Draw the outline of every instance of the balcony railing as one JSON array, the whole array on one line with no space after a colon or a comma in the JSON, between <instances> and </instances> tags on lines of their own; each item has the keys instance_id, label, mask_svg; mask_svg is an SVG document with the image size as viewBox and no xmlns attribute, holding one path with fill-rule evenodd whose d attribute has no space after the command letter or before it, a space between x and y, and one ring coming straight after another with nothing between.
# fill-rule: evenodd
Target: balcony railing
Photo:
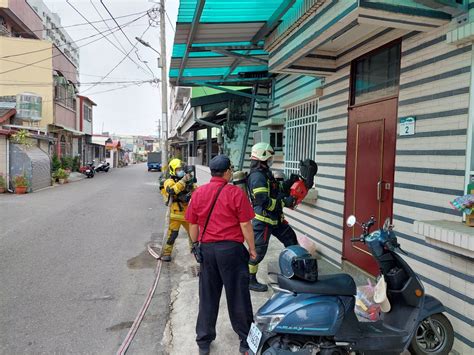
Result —
<instances>
[{"instance_id":1,"label":"balcony railing","mask_svg":"<svg viewBox=\"0 0 474 355\"><path fill-rule=\"evenodd\" d=\"M296 28L315 12L320 7L324 4L326 0L297 0L296 4L286 13L278 27L268 36L267 42L269 46L274 46L287 36Z\"/></svg>"}]
</instances>

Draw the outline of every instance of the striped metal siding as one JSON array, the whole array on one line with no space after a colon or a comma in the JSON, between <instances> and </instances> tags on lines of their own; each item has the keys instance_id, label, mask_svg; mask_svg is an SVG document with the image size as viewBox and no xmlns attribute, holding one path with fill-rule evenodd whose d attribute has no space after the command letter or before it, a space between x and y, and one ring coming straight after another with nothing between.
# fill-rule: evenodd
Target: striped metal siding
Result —
<instances>
[{"instance_id":1,"label":"striped metal siding","mask_svg":"<svg viewBox=\"0 0 474 355\"><path fill-rule=\"evenodd\" d=\"M341 266L342 237L345 165L347 125L347 108L349 80L349 67L327 80L324 86L324 94L319 100L319 113L317 135L317 160L319 168L316 184L319 196L316 205L304 204L294 211L287 211L286 215L298 234L306 235L318 244L318 251L334 264ZM307 85L300 85L297 90L290 84L286 88L297 102L304 93L314 95L314 89L320 85L319 80L309 77L296 81L295 78L284 80L288 83L301 81Z\"/></svg>"},{"instance_id":2,"label":"striped metal siding","mask_svg":"<svg viewBox=\"0 0 474 355\"><path fill-rule=\"evenodd\" d=\"M325 82L324 95L319 100L319 117L317 132L317 159L319 166L319 171L316 183L319 195L316 205L303 204L294 211L287 210L286 215L288 220L299 235L306 235L318 244L318 252L336 265L341 266L343 210L345 162L347 115L347 107L349 79L349 68L347 67ZM312 77L299 75L279 75L276 79L274 96L275 100L269 108L268 118L286 118L285 108L295 103L314 98L316 89L322 85L320 79ZM276 160L273 169L283 171L284 166L283 161ZM287 139L285 131L285 144ZM335 138L336 142L330 142Z\"/></svg>"},{"instance_id":3,"label":"striped metal siding","mask_svg":"<svg viewBox=\"0 0 474 355\"><path fill-rule=\"evenodd\" d=\"M424 236L416 234L413 230L413 220L451 220L461 222L463 216L448 205L455 196L463 195L464 185L465 161L469 98L471 46L456 47L446 44L446 27L427 34L420 34L402 41L401 73L398 117L416 116L416 135L398 137L397 143L394 200L394 222L404 248L410 252L409 262L422 276L427 292L440 299L447 307L447 312L456 332L456 349L461 353L472 353L474 344L474 266L473 260L425 243Z\"/></svg>"},{"instance_id":4,"label":"striped metal siding","mask_svg":"<svg viewBox=\"0 0 474 355\"><path fill-rule=\"evenodd\" d=\"M449 201L464 190L464 178L471 46L457 48L445 44L444 28L432 33L407 36L402 43L402 61L400 91L399 117L414 115L417 119L415 136L401 137L397 140L397 152L395 174L394 219L401 243L410 255L407 260L421 276L428 292L441 300L445 305L456 332L455 350L463 354L471 353L474 346L474 285L474 261L426 243L423 236L413 233L413 220L445 219L459 221L462 217L449 207ZM286 211L288 219L299 235L306 235L316 242L319 252L336 265L341 265L344 190L349 88L349 67L345 67L327 80L320 102L317 155L320 168L316 181L319 197L314 207L305 203L295 211ZM268 117L285 117L285 106L311 96L320 83L315 77L291 75L279 75L276 80L275 102L269 109ZM283 169L283 164L278 164L275 169Z\"/></svg>"}]
</instances>

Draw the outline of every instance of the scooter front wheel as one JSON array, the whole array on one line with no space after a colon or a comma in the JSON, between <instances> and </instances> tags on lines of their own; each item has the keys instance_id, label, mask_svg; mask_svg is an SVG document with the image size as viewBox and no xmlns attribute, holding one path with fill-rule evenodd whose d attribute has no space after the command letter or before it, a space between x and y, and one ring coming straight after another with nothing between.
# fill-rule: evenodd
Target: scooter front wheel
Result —
<instances>
[{"instance_id":1,"label":"scooter front wheel","mask_svg":"<svg viewBox=\"0 0 474 355\"><path fill-rule=\"evenodd\" d=\"M429 354L446 355L449 353L452 348L454 340L454 331L450 322L446 316L440 313L431 316L421 321L410 344L409 349L412 354L423 355Z\"/></svg>"}]
</instances>

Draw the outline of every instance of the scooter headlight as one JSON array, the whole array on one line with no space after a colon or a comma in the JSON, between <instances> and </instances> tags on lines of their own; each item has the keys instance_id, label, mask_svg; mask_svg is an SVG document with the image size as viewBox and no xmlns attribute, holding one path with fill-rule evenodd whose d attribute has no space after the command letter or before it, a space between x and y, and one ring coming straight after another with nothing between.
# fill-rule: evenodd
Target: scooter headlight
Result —
<instances>
[{"instance_id":1,"label":"scooter headlight","mask_svg":"<svg viewBox=\"0 0 474 355\"><path fill-rule=\"evenodd\" d=\"M268 332L272 332L275 327L283 320L284 316L283 314L276 314L272 315L266 315L264 316L260 315L256 315L255 317L255 321L257 324L258 328L264 331Z\"/></svg>"}]
</instances>

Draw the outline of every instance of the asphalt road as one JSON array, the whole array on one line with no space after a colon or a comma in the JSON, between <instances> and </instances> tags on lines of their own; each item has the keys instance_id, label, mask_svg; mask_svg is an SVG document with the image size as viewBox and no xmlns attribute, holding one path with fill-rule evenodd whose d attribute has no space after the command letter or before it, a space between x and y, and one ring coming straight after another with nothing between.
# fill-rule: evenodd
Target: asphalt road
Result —
<instances>
[{"instance_id":1,"label":"asphalt road","mask_svg":"<svg viewBox=\"0 0 474 355\"><path fill-rule=\"evenodd\" d=\"M27 353L81 353L112 354L116 352L143 303L154 278L155 261L145 250L145 244L151 240L161 241L166 211L157 190L158 173L147 172L144 164L98 174L93 178L48 189L22 196L0 194L0 354ZM170 267L168 263L164 268L157 292L145 319L129 352L133 354L163 353L162 336L169 312L170 292Z\"/></svg>"}]
</instances>

